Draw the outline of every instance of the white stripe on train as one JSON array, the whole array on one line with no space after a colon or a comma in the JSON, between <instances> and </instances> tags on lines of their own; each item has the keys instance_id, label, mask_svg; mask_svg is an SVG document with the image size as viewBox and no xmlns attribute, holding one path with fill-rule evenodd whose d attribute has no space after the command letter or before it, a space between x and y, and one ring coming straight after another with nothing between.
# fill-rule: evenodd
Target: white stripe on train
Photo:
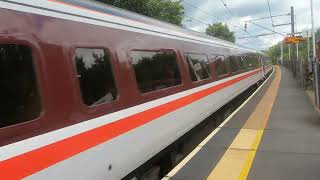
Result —
<instances>
[{"instance_id":1,"label":"white stripe on train","mask_svg":"<svg viewBox=\"0 0 320 180\"><path fill-rule=\"evenodd\" d=\"M174 111L156 119L156 120L139 127L128 132L109 141L96 146L45 169L30 176L26 179L38 180L47 179L84 179L100 179L117 180L122 178L144 163L180 137L202 121L208 116L262 78L262 74L258 73L234 84L184 107ZM107 169L111 166L111 170Z\"/></svg>"},{"instance_id":2,"label":"white stripe on train","mask_svg":"<svg viewBox=\"0 0 320 180\"><path fill-rule=\"evenodd\" d=\"M161 105L175 100L203 90L217 85L222 83L236 78L250 73L256 70L251 71L240 74L221 80L214 82L198 87L162 98L139 105L132 107L90 120L67 127L54 131L41 135L1 147L0 148L0 161L2 161L25 153L45 146L53 143L67 138L90 130L110 123L127 117L147 110Z\"/></svg>"}]
</instances>

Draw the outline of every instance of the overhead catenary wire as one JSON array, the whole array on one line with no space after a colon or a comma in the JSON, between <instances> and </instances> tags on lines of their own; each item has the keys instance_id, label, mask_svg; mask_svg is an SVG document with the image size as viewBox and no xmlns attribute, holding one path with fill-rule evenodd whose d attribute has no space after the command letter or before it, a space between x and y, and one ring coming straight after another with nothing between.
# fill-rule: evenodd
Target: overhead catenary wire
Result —
<instances>
[{"instance_id":1,"label":"overhead catenary wire","mask_svg":"<svg viewBox=\"0 0 320 180\"><path fill-rule=\"evenodd\" d=\"M236 28L240 28L241 29L242 27L240 23L240 26L234 24L230 22L227 22L221 18L212 14L213 13L209 13L209 12L204 10L193 4L185 0L184 1L183 0L184 4L188 5L194 8L199 10L201 12L209 16L213 17L221 22L225 23L226 25L230 25ZM244 28L243 30L245 31Z\"/></svg>"},{"instance_id":2,"label":"overhead catenary wire","mask_svg":"<svg viewBox=\"0 0 320 180\"><path fill-rule=\"evenodd\" d=\"M262 40L258 37L274 34L274 41L276 41L276 39L275 35L277 34L283 36L287 36L283 33L279 32L276 31L274 27L276 26L273 19L274 17L285 16L290 15L290 13L277 15L272 15L272 12L269 0L267 0L269 13L269 15L270 16L261 18L248 20L242 22L248 22L254 25L262 28L272 32L273 33L267 34L257 35L253 35L247 31L245 27L243 27L241 23L238 20L239 25L236 25L231 22L227 22L220 17L215 15L210 11L210 12L203 9L185 0L182 0L182 1L186 7L186 5L188 6L197 9L199 13L200 12L207 15L207 16L212 17L220 22L222 22L227 25L230 25L235 28L235 31L234 31L237 41L244 41L248 42L252 45L256 45L256 44ZM253 20L268 19L270 19L271 17L272 28L265 27L259 24L253 22ZM231 17L237 17L230 7L228 5L225 0L220 0L220 1L226 9L228 13L229 13ZM205 25L207 26L211 24L202 20L204 19L198 19L189 15L190 16L187 15L188 16L184 16L189 18L189 19ZM242 32L243 31L250 36L244 37L246 36L238 36L237 34ZM251 41L252 38L258 38L260 41Z\"/></svg>"},{"instance_id":3,"label":"overhead catenary wire","mask_svg":"<svg viewBox=\"0 0 320 180\"><path fill-rule=\"evenodd\" d=\"M197 22L201 24L207 25L211 25L207 23L196 18L186 15L183 15L186 17ZM237 39L239 40L248 42L252 44L253 43L248 40L249 39L242 38L241 39ZM197 32L205 34L204 32L199 32L199 31ZM237 35L234 36L237 38ZM185 27L185 28L189 29L186 27Z\"/></svg>"},{"instance_id":4,"label":"overhead catenary wire","mask_svg":"<svg viewBox=\"0 0 320 180\"><path fill-rule=\"evenodd\" d=\"M242 39L255 38L263 36L273 35L276 33L263 33L265 34L261 34L250 36L244 37L240 37L237 39Z\"/></svg>"},{"instance_id":5,"label":"overhead catenary wire","mask_svg":"<svg viewBox=\"0 0 320 180\"><path fill-rule=\"evenodd\" d=\"M234 27L234 28L238 28L241 31L243 31L249 35L252 36L250 33L245 30L240 23L239 21L239 26L234 24L230 22L227 22L221 18L212 14L207 11L202 9L195 5L191 3L186 1L187 0L183 0L184 5L187 5L198 10L203 13L210 17L212 17L221 22L225 23L226 25L230 25ZM210 23L205 22L189 15L185 15L185 17L189 18L191 20L195 21L204 25L210 25ZM248 39L238 39L238 36L235 31L235 36L237 40L241 41L245 41L249 43L250 44L255 44L257 43ZM225 3L223 0L224 5L226 5L231 16L234 16L232 12Z\"/></svg>"},{"instance_id":6,"label":"overhead catenary wire","mask_svg":"<svg viewBox=\"0 0 320 180\"><path fill-rule=\"evenodd\" d=\"M267 30L275 33L283 36L287 36L286 35L280 32L278 32L274 30L270 29L259 24L255 23L251 21L247 21L255 25Z\"/></svg>"},{"instance_id":7,"label":"overhead catenary wire","mask_svg":"<svg viewBox=\"0 0 320 180\"><path fill-rule=\"evenodd\" d=\"M210 24L201 20L198 19L190 16L188 15L183 15L188 18L189 18L189 19L197 22L204 25L209 26ZM204 32L199 32L199 31L197 32L205 34ZM237 38L238 36L235 34L234 36ZM186 26L185 28L187 28Z\"/></svg>"},{"instance_id":8,"label":"overhead catenary wire","mask_svg":"<svg viewBox=\"0 0 320 180\"><path fill-rule=\"evenodd\" d=\"M274 23L272 14L271 9L270 2L271 1L267 0L268 8L271 20L272 24L272 27L274 27Z\"/></svg>"},{"instance_id":9,"label":"overhead catenary wire","mask_svg":"<svg viewBox=\"0 0 320 180\"><path fill-rule=\"evenodd\" d=\"M240 29L244 31L246 30L242 29L241 23L240 26L238 26L230 22L229 23L224 20L221 18L212 14L207 11L202 9L195 5L185 0L183 1L185 5L188 5L194 8L199 10L201 12L211 17L213 17L221 22L225 23L226 25L230 25L234 27L235 28L236 28ZM204 22L195 18L194 17L190 18L190 16L185 16L188 17L191 19L194 19L194 20L203 24L209 25L210 24L202 23ZM235 35L236 39L238 37L235 31ZM248 33L247 31L246 33Z\"/></svg>"},{"instance_id":10,"label":"overhead catenary wire","mask_svg":"<svg viewBox=\"0 0 320 180\"><path fill-rule=\"evenodd\" d=\"M224 0L220 0L224 6L231 15L231 16L235 16L234 15L233 13Z\"/></svg>"},{"instance_id":11,"label":"overhead catenary wire","mask_svg":"<svg viewBox=\"0 0 320 180\"><path fill-rule=\"evenodd\" d=\"M193 17L186 15L184 15L185 17L190 18L190 19L198 22L205 25L210 25L210 24L202 21Z\"/></svg>"},{"instance_id":12,"label":"overhead catenary wire","mask_svg":"<svg viewBox=\"0 0 320 180\"><path fill-rule=\"evenodd\" d=\"M234 13L233 13L224 0L220 0L223 5L227 10L231 16L231 17L235 17ZM242 26L240 23L241 22L238 22L240 26L243 30L243 31L249 35L250 36L252 36L252 34L251 34L244 28ZM250 43L255 44L256 42L251 43L253 42Z\"/></svg>"},{"instance_id":13,"label":"overhead catenary wire","mask_svg":"<svg viewBox=\"0 0 320 180\"><path fill-rule=\"evenodd\" d=\"M270 19L269 15L268 17L264 17L252 19L245 21L243 22L254 21L267 19ZM285 14L273 15L271 16L272 18L277 17L286 16L290 16L290 13Z\"/></svg>"},{"instance_id":14,"label":"overhead catenary wire","mask_svg":"<svg viewBox=\"0 0 320 180\"><path fill-rule=\"evenodd\" d=\"M210 17L212 17L219 21L220 22L222 22L226 24L226 25L233 26L235 28L239 28L238 26L233 24L234 23L227 22L221 18L212 14L212 13L207 12L209 11L204 10L201 8L200 8L197 6L185 0L184 1L183 0L184 4L196 9Z\"/></svg>"},{"instance_id":15,"label":"overhead catenary wire","mask_svg":"<svg viewBox=\"0 0 320 180\"><path fill-rule=\"evenodd\" d=\"M268 7L271 20L273 30L274 32L274 23L272 14L271 9L270 2L271 1L267 0ZM274 36L274 43L276 41L275 38L275 33Z\"/></svg>"},{"instance_id":16,"label":"overhead catenary wire","mask_svg":"<svg viewBox=\"0 0 320 180\"><path fill-rule=\"evenodd\" d=\"M192 7L197 9L203 13L207 14L207 15L211 16L220 21L224 22L224 20L223 19L208 12L200 8L193 4L188 2L189 1L184 0L184 2L183 0L184 4L186 4Z\"/></svg>"}]
</instances>

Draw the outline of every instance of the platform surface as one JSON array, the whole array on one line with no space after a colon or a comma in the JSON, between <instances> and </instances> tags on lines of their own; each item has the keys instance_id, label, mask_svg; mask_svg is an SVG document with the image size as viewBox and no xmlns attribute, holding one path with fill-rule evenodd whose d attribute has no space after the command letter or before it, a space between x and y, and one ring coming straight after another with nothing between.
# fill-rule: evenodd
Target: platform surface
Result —
<instances>
[{"instance_id":1,"label":"platform surface","mask_svg":"<svg viewBox=\"0 0 320 180\"><path fill-rule=\"evenodd\" d=\"M274 180L299 179L317 180L320 179L320 116L307 95L303 89L299 87L297 82L286 68L274 67L275 71L271 76L254 96L230 118L218 128L205 140L186 158L173 170L163 179L182 180L225 179L229 180L236 179L244 179L257 180L270 179Z\"/></svg>"}]
</instances>

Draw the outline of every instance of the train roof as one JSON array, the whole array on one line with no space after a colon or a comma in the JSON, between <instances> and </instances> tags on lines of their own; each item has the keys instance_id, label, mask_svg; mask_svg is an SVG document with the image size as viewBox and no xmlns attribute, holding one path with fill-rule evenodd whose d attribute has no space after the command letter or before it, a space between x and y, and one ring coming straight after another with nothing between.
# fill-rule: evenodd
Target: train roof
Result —
<instances>
[{"instance_id":1,"label":"train roof","mask_svg":"<svg viewBox=\"0 0 320 180\"><path fill-rule=\"evenodd\" d=\"M52 11L60 14L55 16L50 12L50 16L66 19L74 20L76 19L81 22L100 25L108 23L114 23L111 27L126 30L139 32L171 38L188 41L205 44L220 46L240 50L263 54L262 52L220 39L174 25L142 15L108 5L96 1L88 0L47 0L43 1L35 0L30 0L21 2L20 0L11 0L12 3L28 6L35 8L39 8L46 11ZM78 18L71 18L68 16L75 16ZM17 8L17 11L25 9ZM29 13L39 13L33 11ZM84 20L81 18L86 18L89 20ZM49 14L41 14L45 16ZM101 21L105 23L96 22ZM62 17L61 14L64 14Z\"/></svg>"},{"instance_id":2,"label":"train roof","mask_svg":"<svg viewBox=\"0 0 320 180\"><path fill-rule=\"evenodd\" d=\"M157 26L164 27L164 28L183 32L197 36L205 38L214 39L212 40L218 41L227 45L231 45L232 46L236 44L222 39L221 39L206 35L196 31L191 30L172 24L156 19L149 17L133 12L102 3L95 0L62 0L62 1L78 6L110 14L121 17L148 24L151 24ZM236 45L247 50L258 52L256 50L237 44Z\"/></svg>"}]
</instances>

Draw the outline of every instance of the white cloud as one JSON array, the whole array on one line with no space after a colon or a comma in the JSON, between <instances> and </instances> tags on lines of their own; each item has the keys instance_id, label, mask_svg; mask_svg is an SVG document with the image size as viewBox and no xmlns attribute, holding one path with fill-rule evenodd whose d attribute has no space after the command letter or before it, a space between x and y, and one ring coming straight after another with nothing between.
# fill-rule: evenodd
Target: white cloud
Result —
<instances>
[{"instance_id":1,"label":"white cloud","mask_svg":"<svg viewBox=\"0 0 320 180\"><path fill-rule=\"evenodd\" d=\"M224 0L232 12L232 16L223 5L220 0L185 0L185 10L187 15L197 19L205 23L201 23L194 21L184 23L187 27L197 31L204 32L208 24L219 22L222 20L227 23L230 29L235 32L237 37L243 37L260 34L271 33L270 31L252 24L247 24L248 30L247 28L248 33L244 31L245 20L246 21L261 17L267 17L270 15L266 0ZM290 12L290 6L294 6L296 17L296 29L298 32L311 28L310 9L310 1L302 0L270 0L270 4L273 15L285 14ZM264 36L248 40L238 40L237 43L257 49L262 49L270 47L283 39L283 36L276 34L274 35ZM316 19L320 16L320 0L315 0L315 21L316 27L320 27L320 21ZM275 24L282 24L290 22L290 16L283 16L281 17L273 18ZM267 19L254 22L273 30L272 26L271 19ZM280 26L273 29L278 32L286 34L291 31L291 26ZM201 9L195 8L186 3L191 3ZM201 10L207 11L205 13Z\"/></svg>"}]
</instances>

